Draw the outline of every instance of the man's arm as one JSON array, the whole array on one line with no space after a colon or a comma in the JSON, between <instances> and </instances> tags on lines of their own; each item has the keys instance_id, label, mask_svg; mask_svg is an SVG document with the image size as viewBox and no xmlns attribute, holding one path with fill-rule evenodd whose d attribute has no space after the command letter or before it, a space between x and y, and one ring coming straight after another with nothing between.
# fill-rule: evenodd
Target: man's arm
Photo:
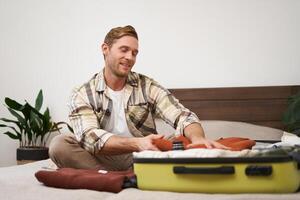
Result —
<instances>
[{"instance_id":1,"label":"man's arm","mask_svg":"<svg viewBox=\"0 0 300 200\"><path fill-rule=\"evenodd\" d=\"M228 149L228 148L214 141L205 138L205 135L200 123L200 121L196 115L188 109L183 106L170 92L161 86L156 82L152 81L149 91L149 98L151 101L151 103L155 105L155 113L166 122L172 126L176 129L177 134L184 134L187 138L191 140L192 144L190 146L201 144L203 144L208 148L217 148Z\"/></svg>"},{"instance_id":2,"label":"man's arm","mask_svg":"<svg viewBox=\"0 0 300 200\"><path fill-rule=\"evenodd\" d=\"M117 154L128 153L137 152L145 150L154 150L158 151L159 149L153 144L153 140L158 139L164 137L161 135L156 135L152 134L145 137L141 137L133 138L116 136L116 135L110 137L106 142L99 153L99 154L108 155L113 155Z\"/></svg>"}]
</instances>

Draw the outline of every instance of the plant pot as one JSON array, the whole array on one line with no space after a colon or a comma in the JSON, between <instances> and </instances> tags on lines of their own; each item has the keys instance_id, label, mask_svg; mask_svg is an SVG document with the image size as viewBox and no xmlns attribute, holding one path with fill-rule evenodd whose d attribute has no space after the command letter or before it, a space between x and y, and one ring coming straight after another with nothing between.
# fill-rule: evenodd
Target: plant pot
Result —
<instances>
[{"instance_id":1,"label":"plant pot","mask_svg":"<svg viewBox=\"0 0 300 200\"><path fill-rule=\"evenodd\" d=\"M48 151L49 151L48 147L22 147L17 149L17 165L24 164L40 160L48 159L49 157Z\"/></svg>"}]
</instances>

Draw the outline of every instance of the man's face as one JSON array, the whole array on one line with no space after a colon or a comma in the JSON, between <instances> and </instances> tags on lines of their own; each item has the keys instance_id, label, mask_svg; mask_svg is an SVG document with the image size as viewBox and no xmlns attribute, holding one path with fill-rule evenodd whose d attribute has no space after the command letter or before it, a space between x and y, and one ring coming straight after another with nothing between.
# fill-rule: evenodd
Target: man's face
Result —
<instances>
[{"instance_id":1,"label":"man's face","mask_svg":"<svg viewBox=\"0 0 300 200\"><path fill-rule=\"evenodd\" d=\"M115 41L110 48L107 44L103 43L102 48L103 53L105 56L105 62L106 66L111 73L116 76L122 78L127 77L128 74L131 70L136 61L136 57L138 53L138 40L135 38L131 36L124 36L119 39L115 40Z\"/></svg>"}]
</instances>

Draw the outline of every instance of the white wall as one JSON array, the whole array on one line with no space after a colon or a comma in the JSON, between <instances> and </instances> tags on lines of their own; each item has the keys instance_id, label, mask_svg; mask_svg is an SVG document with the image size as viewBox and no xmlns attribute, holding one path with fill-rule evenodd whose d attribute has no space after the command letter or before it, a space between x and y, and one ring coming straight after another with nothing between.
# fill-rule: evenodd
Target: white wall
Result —
<instances>
[{"instance_id":1,"label":"white wall","mask_svg":"<svg viewBox=\"0 0 300 200\"><path fill-rule=\"evenodd\" d=\"M100 45L105 35L112 27L130 24L137 29L140 39L140 53L134 70L149 75L168 88L250 86L289 85L300 84L300 39L300 1L294 0L154 0L143 1L136 0L0 0L0 108L0 118L9 116L3 105L4 97L7 96L22 101L26 99L32 102L40 88L44 89L45 103L49 107L55 120L67 120L67 109L66 104L71 88L86 81L103 66L102 56L99 50ZM3 128L0 132L0 166L7 166L15 164L15 150L18 144L1 133Z\"/></svg>"}]
</instances>

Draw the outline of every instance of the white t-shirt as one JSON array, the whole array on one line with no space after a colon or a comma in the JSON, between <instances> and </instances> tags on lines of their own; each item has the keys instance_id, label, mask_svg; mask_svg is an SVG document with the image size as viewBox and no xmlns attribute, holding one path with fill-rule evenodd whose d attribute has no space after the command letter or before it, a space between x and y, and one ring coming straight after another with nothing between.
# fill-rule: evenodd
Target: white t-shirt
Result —
<instances>
[{"instance_id":1,"label":"white t-shirt","mask_svg":"<svg viewBox=\"0 0 300 200\"><path fill-rule=\"evenodd\" d=\"M126 137L132 137L132 135L129 130L128 127L125 116L125 106L124 97L125 91L123 87L123 89L119 91L115 91L108 87L107 86L108 92L108 94L111 99L113 103L111 115L109 120L105 127L105 131L106 130L117 135L123 136Z\"/></svg>"}]
</instances>

